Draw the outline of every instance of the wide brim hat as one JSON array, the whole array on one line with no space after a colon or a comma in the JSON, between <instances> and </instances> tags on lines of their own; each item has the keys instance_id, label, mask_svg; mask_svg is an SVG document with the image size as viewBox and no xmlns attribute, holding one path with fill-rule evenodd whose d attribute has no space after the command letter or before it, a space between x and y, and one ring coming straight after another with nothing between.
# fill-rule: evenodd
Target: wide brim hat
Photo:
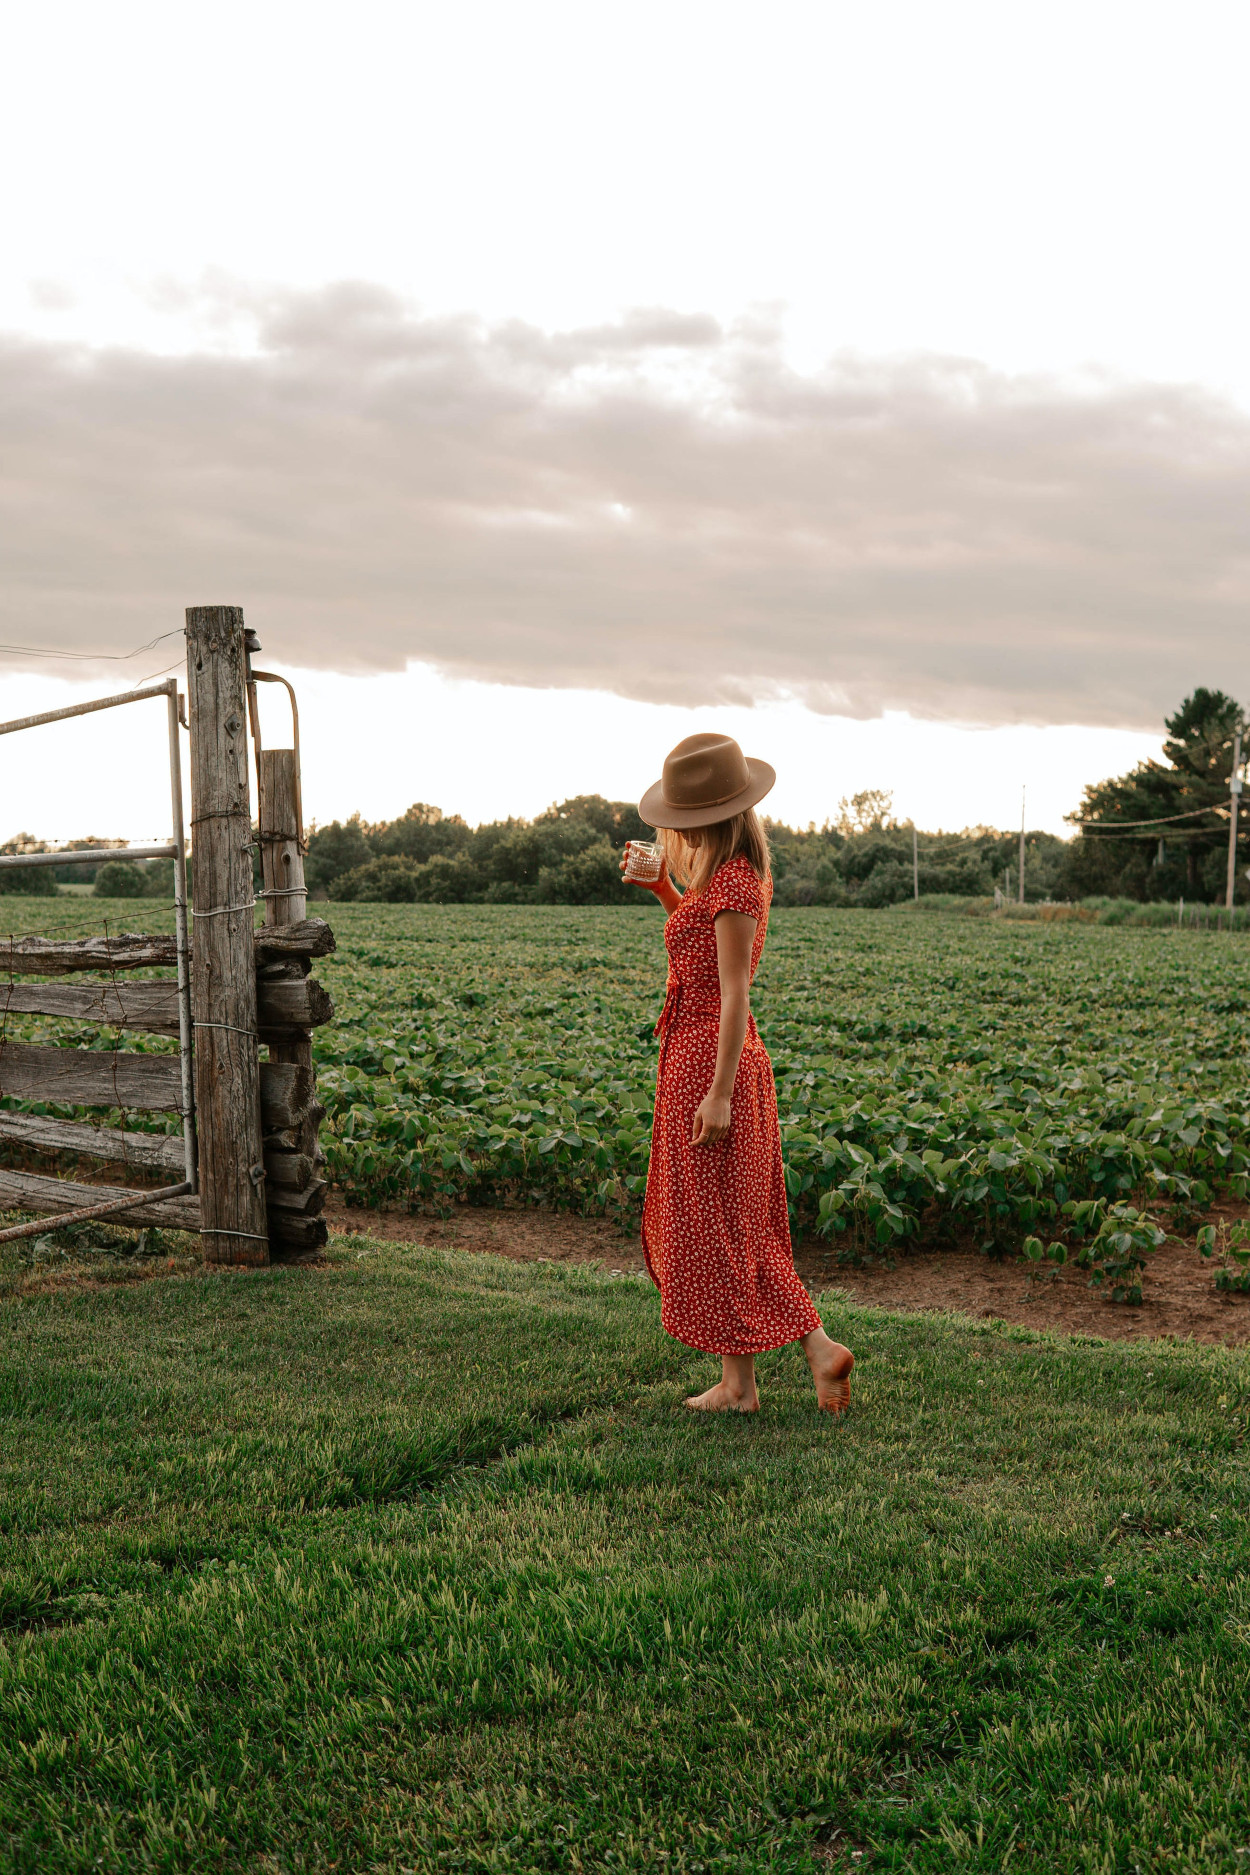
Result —
<instances>
[{"instance_id":1,"label":"wide brim hat","mask_svg":"<svg viewBox=\"0 0 1250 1875\"><path fill-rule=\"evenodd\" d=\"M649 827L679 830L698 828L722 822L756 805L774 786L777 772L766 761L745 757L739 745L732 737L708 733L687 737L672 750L664 762L662 778L646 791L638 807L639 816Z\"/></svg>"}]
</instances>

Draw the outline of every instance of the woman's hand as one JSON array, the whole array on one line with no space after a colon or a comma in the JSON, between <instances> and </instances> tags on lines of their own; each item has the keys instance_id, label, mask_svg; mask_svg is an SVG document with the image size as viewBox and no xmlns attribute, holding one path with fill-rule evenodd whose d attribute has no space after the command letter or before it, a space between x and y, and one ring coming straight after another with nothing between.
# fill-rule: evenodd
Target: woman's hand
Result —
<instances>
[{"instance_id":1,"label":"woman's hand","mask_svg":"<svg viewBox=\"0 0 1250 1875\"><path fill-rule=\"evenodd\" d=\"M669 877L666 860L661 853L660 860L660 872L654 880L628 879L623 877L622 882L656 894L663 899L666 893L672 894L673 890ZM619 869L623 876L628 862L629 849L633 842L627 842L619 864Z\"/></svg>"},{"instance_id":2,"label":"woman's hand","mask_svg":"<svg viewBox=\"0 0 1250 1875\"><path fill-rule=\"evenodd\" d=\"M731 1098L709 1092L695 1113L691 1145L711 1145L717 1143L730 1129L732 1113Z\"/></svg>"}]
</instances>

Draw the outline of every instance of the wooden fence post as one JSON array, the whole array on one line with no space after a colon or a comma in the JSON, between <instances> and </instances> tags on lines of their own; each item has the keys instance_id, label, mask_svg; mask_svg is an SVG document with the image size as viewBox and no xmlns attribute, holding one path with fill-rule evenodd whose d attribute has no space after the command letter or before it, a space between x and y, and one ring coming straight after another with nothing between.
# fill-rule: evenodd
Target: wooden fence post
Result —
<instances>
[{"instance_id":1,"label":"wooden fence post","mask_svg":"<svg viewBox=\"0 0 1250 1875\"><path fill-rule=\"evenodd\" d=\"M269 1227L273 1254L279 1257L313 1253L327 1241L327 1227L320 1213L325 1191L318 1135L323 1109L315 1102L315 1090L311 1104L295 1128L271 1128L265 1139L265 1161L269 1179ZM297 752L292 749L264 749L258 763L258 819L265 887L271 895L264 900L267 927L297 924L306 917L307 900L300 840L300 781ZM310 1026L281 1040L270 1031L269 1060L301 1071L310 1091L315 1089ZM262 987L272 994L281 979L298 977L309 965L292 961L262 966Z\"/></svg>"},{"instance_id":2,"label":"wooden fence post","mask_svg":"<svg viewBox=\"0 0 1250 1875\"><path fill-rule=\"evenodd\" d=\"M307 900L297 807L299 786L294 749L266 749L260 753L258 783L258 818L264 885L269 896L265 900L265 924L270 925L291 925L306 917Z\"/></svg>"},{"instance_id":3,"label":"wooden fence post","mask_svg":"<svg viewBox=\"0 0 1250 1875\"><path fill-rule=\"evenodd\" d=\"M253 925L253 879L246 725L244 627L241 607L211 606L186 609L192 802L192 904L194 916L192 995L202 1231L206 1261L228 1264L265 1265L269 1260L262 1144Z\"/></svg>"}]
</instances>

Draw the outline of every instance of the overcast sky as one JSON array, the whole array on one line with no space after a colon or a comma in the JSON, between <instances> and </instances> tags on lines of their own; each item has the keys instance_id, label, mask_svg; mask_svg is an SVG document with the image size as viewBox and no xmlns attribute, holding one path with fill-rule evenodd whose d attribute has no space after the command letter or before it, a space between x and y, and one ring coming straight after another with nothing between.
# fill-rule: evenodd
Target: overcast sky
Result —
<instances>
[{"instance_id":1,"label":"overcast sky","mask_svg":"<svg viewBox=\"0 0 1250 1875\"><path fill-rule=\"evenodd\" d=\"M335 734L307 747L317 812L399 812L416 795L468 813L532 811L556 793L642 791L668 744L693 723L732 722L782 769L787 812L821 820L853 786L893 785L903 810L952 823L1014 818L1026 782L1042 824L1058 825L1082 785L1157 747L1160 717L1198 682L1250 697L1244 626L1250 594L1250 376L1241 195L1250 139L1240 92L1248 31L1240 6L1058 5L705 5L217 6L211 14L123 4L49 6L12 19L0 87L0 157L11 180L0 263L0 638L39 650L120 653L176 626L189 601L241 602L273 659L335 702ZM163 648L142 667L5 655L12 712L161 667ZM84 831L61 778L41 793L11 740L0 753L5 816L54 835ZM98 805L137 832L147 790L121 780Z\"/></svg>"}]
</instances>

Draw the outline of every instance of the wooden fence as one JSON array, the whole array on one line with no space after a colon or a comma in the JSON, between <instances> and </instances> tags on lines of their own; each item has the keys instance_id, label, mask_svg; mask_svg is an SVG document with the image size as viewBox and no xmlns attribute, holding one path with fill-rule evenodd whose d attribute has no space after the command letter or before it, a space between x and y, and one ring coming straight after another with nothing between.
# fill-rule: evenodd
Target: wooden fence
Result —
<instances>
[{"instance_id":1,"label":"wooden fence","mask_svg":"<svg viewBox=\"0 0 1250 1875\"><path fill-rule=\"evenodd\" d=\"M334 1015L330 997L311 975L312 961L335 948L329 925L306 916L297 717L292 693L293 749L261 749L256 682L285 682L250 667L256 642L237 607L196 607L187 610L187 693L192 799L192 898L188 935L178 733L181 708L176 682L0 726L0 734L161 694L169 699L173 833L168 847L126 849L134 858L157 853L175 858L176 935L105 935L74 941L35 937L0 939L0 1023L13 1014L61 1017L114 1029L114 1049L46 1047L10 1041L0 1026L0 1098L182 1116L182 1138L0 1109L0 1144L25 1155L73 1155L159 1183L77 1183L57 1176L0 1167L0 1206L34 1210L45 1221L11 1227L0 1239L49 1229L48 1213L59 1221L106 1215L118 1222L199 1231L212 1262L254 1265L315 1250L326 1241L317 1098L311 1032ZM256 757L264 925L255 928L248 719ZM143 1054L120 1045L125 1030L179 1037L179 1054ZM96 850L34 856L37 863L100 862ZM173 966L177 980L131 980L127 972Z\"/></svg>"}]
</instances>

